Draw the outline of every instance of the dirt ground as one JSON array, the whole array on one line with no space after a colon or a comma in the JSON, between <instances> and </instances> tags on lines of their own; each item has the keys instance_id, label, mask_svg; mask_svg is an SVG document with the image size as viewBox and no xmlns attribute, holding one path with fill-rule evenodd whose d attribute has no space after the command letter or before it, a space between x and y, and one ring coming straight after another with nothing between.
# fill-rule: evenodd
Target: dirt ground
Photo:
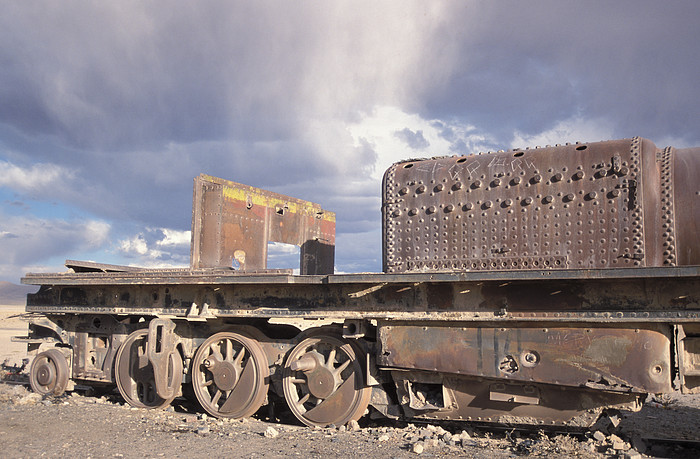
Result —
<instances>
[{"instance_id":1,"label":"dirt ground","mask_svg":"<svg viewBox=\"0 0 700 459\"><path fill-rule=\"evenodd\" d=\"M639 413L623 413L619 427L580 435L488 429L466 423L412 424L362 419L360 423L337 428L315 429L298 425L286 409L282 401L277 401L272 409L264 407L252 418L244 420L218 420L199 413L196 408L184 399L178 399L168 410L156 411L131 408L115 392L100 396L79 390L59 397L41 397L22 384L0 383L0 449L5 457L281 457L383 457L392 458L415 457L572 457L591 458L614 457L700 457L700 449L694 444L676 445L649 439L670 438L700 441L700 396L675 395L649 399ZM21 319L22 308L0 307L0 359L3 380L20 379L10 374L19 370L25 357L25 346L10 341L11 336L26 335L26 323Z\"/></svg>"}]
</instances>

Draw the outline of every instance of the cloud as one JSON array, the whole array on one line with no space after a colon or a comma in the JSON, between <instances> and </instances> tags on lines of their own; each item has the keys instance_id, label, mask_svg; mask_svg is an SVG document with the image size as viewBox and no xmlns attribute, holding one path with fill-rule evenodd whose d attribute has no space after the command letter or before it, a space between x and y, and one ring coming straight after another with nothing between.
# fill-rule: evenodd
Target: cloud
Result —
<instances>
[{"instance_id":1,"label":"cloud","mask_svg":"<svg viewBox=\"0 0 700 459\"><path fill-rule=\"evenodd\" d=\"M64 188L68 182L74 178L74 172L64 167L55 164L39 163L31 165L27 167L22 167L7 161L0 160L0 187L6 187L22 193L26 193L30 195L48 194Z\"/></svg>"},{"instance_id":2,"label":"cloud","mask_svg":"<svg viewBox=\"0 0 700 459\"><path fill-rule=\"evenodd\" d=\"M371 176L374 180L380 180L386 169L393 163L413 157L416 153L408 142L413 142L414 146L426 145L418 153L423 156L437 156L474 153L488 149L495 143L487 134L473 126L455 119L453 122L434 119L424 119L421 115L408 113L397 107L381 106L362 116L354 123L348 124L347 128L357 145L363 142L371 145L377 156Z\"/></svg>"},{"instance_id":3,"label":"cloud","mask_svg":"<svg viewBox=\"0 0 700 459\"><path fill-rule=\"evenodd\" d=\"M511 148L520 148L561 144L578 142L595 142L605 140L612 138L612 129L610 123L604 119L584 119L579 116L578 116L558 122L554 127L543 132L531 134L526 134L519 131L515 132L511 144Z\"/></svg>"},{"instance_id":4,"label":"cloud","mask_svg":"<svg viewBox=\"0 0 700 459\"><path fill-rule=\"evenodd\" d=\"M392 163L414 156L458 155L505 148L642 135L662 144L693 146L700 142L695 120L700 118L697 82L700 78L699 2L675 1L673 7L647 0L583 3L556 0L536 2L320 2L304 1L294 3L180 2L168 8L157 2L116 2L9 3L0 16L0 68L0 186L17 194L6 199L19 202L54 201L96 222L109 222L115 242L108 254L135 263L186 263L186 232L190 226L192 178L202 172L309 200L337 212L338 239L352 245L347 250L338 245L338 263L343 269L377 270L378 256L382 174ZM54 221L31 205L21 211L37 221Z\"/></svg>"},{"instance_id":5,"label":"cloud","mask_svg":"<svg viewBox=\"0 0 700 459\"><path fill-rule=\"evenodd\" d=\"M160 229L163 234L163 239L156 241L157 245L165 247L187 247L189 248L191 240L191 231L182 231L165 228Z\"/></svg>"},{"instance_id":6,"label":"cloud","mask_svg":"<svg viewBox=\"0 0 700 459\"><path fill-rule=\"evenodd\" d=\"M405 142L411 149L418 150L423 150L430 146L430 144L423 135L423 131L419 130L414 132L408 128L404 128L404 129L394 132L394 136L399 139Z\"/></svg>"},{"instance_id":7,"label":"cloud","mask_svg":"<svg viewBox=\"0 0 700 459\"><path fill-rule=\"evenodd\" d=\"M0 212L0 251L3 255L3 262L0 266L0 278L15 282L22 273L29 271L29 267L43 264L45 260L58 257L69 258L76 252L94 250L105 247L109 240L111 226L104 221L92 220L74 220L44 219L32 217L2 215ZM54 265L53 270L59 269Z\"/></svg>"},{"instance_id":8,"label":"cloud","mask_svg":"<svg viewBox=\"0 0 700 459\"><path fill-rule=\"evenodd\" d=\"M146 230L119 240L116 245L116 253L128 260L130 265L145 267L184 267L189 265L190 231L183 231L166 228L146 228Z\"/></svg>"}]
</instances>

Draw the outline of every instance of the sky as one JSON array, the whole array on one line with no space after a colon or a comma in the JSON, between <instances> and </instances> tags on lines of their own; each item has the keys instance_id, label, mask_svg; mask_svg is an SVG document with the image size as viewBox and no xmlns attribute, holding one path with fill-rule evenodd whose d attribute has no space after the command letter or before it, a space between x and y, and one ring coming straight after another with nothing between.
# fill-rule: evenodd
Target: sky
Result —
<instances>
[{"instance_id":1,"label":"sky","mask_svg":"<svg viewBox=\"0 0 700 459\"><path fill-rule=\"evenodd\" d=\"M16 283L25 272L63 272L66 258L138 266L187 266L189 258L193 177L204 173L319 203L337 214L336 272L381 271L381 176L392 163L407 158L458 155L528 146L642 136L661 146L700 147L700 1L683 1L468 1L135 1L103 2L69 1L3 2L0 17L0 280ZM298 266L294 251L282 245L271 249L270 267Z\"/></svg>"}]
</instances>

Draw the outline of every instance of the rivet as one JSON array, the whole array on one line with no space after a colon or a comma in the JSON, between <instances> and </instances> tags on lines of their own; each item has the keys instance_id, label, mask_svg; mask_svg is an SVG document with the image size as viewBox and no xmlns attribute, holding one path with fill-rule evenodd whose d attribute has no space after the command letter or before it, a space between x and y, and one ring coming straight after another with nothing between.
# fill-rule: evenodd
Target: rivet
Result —
<instances>
[{"instance_id":1,"label":"rivet","mask_svg":"<svg viewBox=\"0 0 700 459\"><path fill-rule=\"evenodd\" d=\"M408 193L409 189L406 187L404 187L400 189L399 193L400 195L404 195Z\"/></svg>"},{"instance_id":2,"label":"rivet","mask_svg":"<svg viewBox=\"0 0 700 459\"><path fill-rule=\"evenodd\" d=\"M515 185L517 185L521 183L521 178L519 177L515 177L512 179L512 183Z\"/></svg>"},{"instance_id":3,"label":"rivet","mask_svg":"<svg viewBox=\"0 0 700 459\"><path fill-rule=\"evenodd\" d=\"M501 184L501 180L499 178L495 178L492 182L492 186L496 187L500 185Z\"/></svg>"},{"instance_id":4,"label":"rivet","mask_svg":"<svg viewBox=\"0 0 700 459\"><path fill-rule=\"evenodd\" d=\"M436 210L435 206L431 206L425 211L429 214L431 214L435 212Z\"/></svg>"},{"instance_id":5,"label":"rivet","mask_svg":"<svg viewBox=\"0 0 700 459\"><path fill-rule=\"evenodd\" d=\"M611 195L614 197L619 197L621 193L619 189L615 189L611 191Z\"/></svg>"},{"instance_id":6,"label":"rivet","mask_svg":"<svg viewBox=\"0 0 700 459\"><path fill-rule=\"evenodd\" d=\"M466 210L471 210L473 208L473 204L472 203L468 203L463 206L463 208Z\"/></svg>"},{"instance_id":7,"label":"rivet","mask_svg":"<svg viewBox=\"0 0 700 459\"><path fill-rule=\"evenodd\" d=\"M482 184L483 183L479 180L475 180L472 185L472 188L480 188Z\"/></svg>"},{"instance_id":8,"label":"rivet","mask_svg":"<svg viewBox=\"0 0 700 459\"><path fill-rule=\"evenodd\" d=\"M540 183L542 179L541 175L537 174L533 176L531 180L534 183Z\"/></svg>"},{"instance_id":9,"label":"rivet","mask_svg":"<svg viewBox=\"0 0 700 459\"><path fill-rule=\"evenodd\" d=\"M416 208L411 208L413 209L410 209L408 213L409 213L409 215L413 216L417 214L417 212L418 212Z\"/></svg>"},{"instance_id":10,"label":"rivet","mask_svg":"<svg viewBox=\"0 0 700 459\"><path fill-rule=\"evenodd\" d=\"M575 180L579 180L583 178L584 178L585 174L583 171L577 171L573 176L573 177Z\"/></svg>"},{"instance_id":11,"label":"rivet","mask_svg":"<svg viewBox=\"0 0 700 459\"><path fill-rule=\"evenodd\" d=\"M547 195L549 196L545 196L543 200L544 203L547 204L551 203L553 200L553 196Z\"/></svg>"},{"instance_id":12,"label":"rivet","mask_svg":"<svg viewBox=\"0 0 700 459\"><path fill-rule=\"evenodd\" d=\"M492 202L487 200L483 203L483 207L486 209L491 208L493 204L492 203Z\"/></svg>"},{"instance_id":13,"label":"rivet","mask_svg":"<svg viewBox=\"0 0 700 459\"><path fill-rule=\"evenodd\" d=\"M445 207L444 210L447 213L452 212L454 209L454 205L450 204Z\"/></svg>"},{"instance_id":14,"label":"rivet","mask_svg":"<svg viewBox=\"0 0 700 459\"><path fill-rule=\"evenodd\" d=\"M508 207L512 205L512 201L511 199L507 199L502 203L507 207Z\"/></svg>"},{"instance_id":15,"label":"rivet","mask_svg":"<svg viewBox=\"0 0 700 459\"><path fill-rule=\"evenodd\" d=\"M462 189L463 185L461 182L457 182L451 187L456 191Z\"/></svg>"},{"instance_id":16,"label":"rivet","mask_svg":"<svg viewBox=\"0 0 700 459\"><path fill-rule=\"evenodd\" d=\"M532 204L532 199L531 197L527 197L522 201L523 205L528 205Z\"/></svg>"},{"instance_id":17,"label":"rivet","mask_svg":"<svg viewBox=\"0 0 700 459\"><path fill-rule=\"evenodd\" d=\"M438 192L443 190L444 189L444 185L443 184L439 184L434 187L434 190Z\"/></svg>"},{"instance_id":18,"label":"rivet","mask_svg":"<svg viewBox=\"0 0 700 459\"><path fill-rule=\"evenodd\" d=\"M425 185L420 185L416 190L417 193L424 193L426 189Z\"/></svg>"},{"instance_id":19,"label":"rivet","mask_svg":"<svg viewBox=\"0 0 700 459\"><path fill-rule=\"evenodd\" d=\"M552 180L557 182L562 180L563 176L561 173L556 173L552 178Z\"/></svg>"},{"instance_id":20,"label":"rivet","mask_svg":"<svg viewBox=\"0 0 700 459\"><path fill-rule=\"evenodd\" d=\"M595 199L597 197L597 193L594 191L592 191L588 193L587 196L588 199Z\"/></svg>"}]
</instances>

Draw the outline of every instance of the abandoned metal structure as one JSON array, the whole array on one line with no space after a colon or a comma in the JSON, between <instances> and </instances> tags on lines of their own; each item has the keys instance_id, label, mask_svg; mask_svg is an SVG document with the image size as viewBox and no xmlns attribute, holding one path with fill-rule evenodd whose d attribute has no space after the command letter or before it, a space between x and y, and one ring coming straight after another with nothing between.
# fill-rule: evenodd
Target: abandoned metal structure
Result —
<instances>
[{"instance_id":1,"label":"abandoned metal structure","mask_svg":"<svg viewBox=\"0 0 700 459\"><path fill-rule=\"evenodd\" d=\"M368 413L394 418L449 419L490 423L587 427L607 408L638 409L647 393L700 392L700 149L659 149L645 139L632 139L400 162L386 172L383 184L383 273L334 275L335 215L319 205L204 175L195 179L192 227L191 265L189 269L147 269L67 261L68 273L27 274L22 282L42 286L27 298L27 311L36 313L25 341L36 356L29 372L33 389L41 393L61 394L75 382L88 385L115 385L132 406L162 408L182 393L193 397L212 416L237 418L252 415L273 395L284 398L293 414L306 425L341 425ZM266 269L267 246L272 240L300 246L300 272Z\"/></svg>"}]
</instances>

